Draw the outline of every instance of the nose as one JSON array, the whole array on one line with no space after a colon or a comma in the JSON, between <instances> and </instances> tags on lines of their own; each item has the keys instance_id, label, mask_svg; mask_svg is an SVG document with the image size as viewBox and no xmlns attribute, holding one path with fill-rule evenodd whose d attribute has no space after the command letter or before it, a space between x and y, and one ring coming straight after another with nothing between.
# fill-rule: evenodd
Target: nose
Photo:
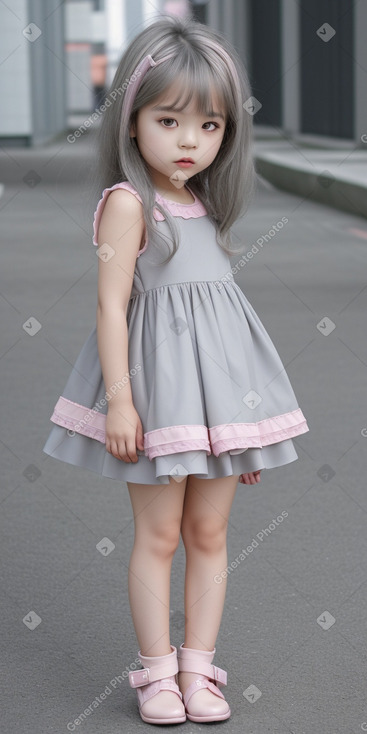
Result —
<instances>
[{"instance_id":1,"label":"nose","mask_svg":"<svg viewBox=\"0 0 367 734\"><path fill-rule=\"evenodd\" d=\"M197 134L193 126L185 128L187 129L182 128L180 132L181 132L179 139L179 147L190 148L196 148L198 143Z\"/></svg>"}]
</instances>

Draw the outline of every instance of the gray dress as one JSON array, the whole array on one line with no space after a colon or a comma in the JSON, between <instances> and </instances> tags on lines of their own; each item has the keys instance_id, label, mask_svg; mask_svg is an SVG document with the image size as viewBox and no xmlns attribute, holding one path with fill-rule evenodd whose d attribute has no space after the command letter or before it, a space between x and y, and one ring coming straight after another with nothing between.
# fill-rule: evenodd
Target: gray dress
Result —
<instances>
[{"instance_id":1,"label":"gray dress","mask_svg":"<svg viewBox=\"0 0 367 734\"><path fill-rule=\"evenodd\" d=\"M288 464L298 458L291 438L309 430L281 360L264 326L233 277L229 257L217 243L215 227L202 203L187 186L194 199L193 204L183 205L165 199L156 191L156 201L173 215L179 232L179 248L169 264L159 265L169 252L158 237L145 242L137 257L131 294L127 310L129 374L121 376L121 383L105 388L99 358L96 326L91 332L80 352L50 419L54 423L43 449L45 453L59 460L91 470L104 477L145 484L168 484L171 476L179 480L189 474L202 478L225 477ZM105 450L105 423L109 400L129 379L134 406L142 422L144 437L144 451L138 450L138 462L125 463ZM109 193L116 188L125 188L142 200L130 183L122 182L104 190L95 212L93 244L97 246L98 225ZM155 208L153 213L157 230L171 239L165 217Z\"/></svg>"}]
</instances>

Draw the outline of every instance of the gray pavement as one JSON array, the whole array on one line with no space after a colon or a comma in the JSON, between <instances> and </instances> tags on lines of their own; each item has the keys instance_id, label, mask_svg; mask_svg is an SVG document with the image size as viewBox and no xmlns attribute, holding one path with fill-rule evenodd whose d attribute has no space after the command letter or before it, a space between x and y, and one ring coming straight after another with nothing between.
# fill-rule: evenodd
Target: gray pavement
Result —
<instances>
[{"instance_id":1,"label":"gray pavement","mask_svg":"<svg viewBox=\"0 0 367 734\"><path fill-rule=\"evenodd\" d=\"M367 227L364 217L313 201L308 195L279 191L265 178L259 178L256 197L247 216L233 227L234 238L248 243L249 256L234 276L269 333L283 361L311 431L294 439L299 461L263 473L260 485L238 485L228 529L228 573L226 601L214 662L229 672L225 694L233 712L229 721L205 725L205 731L224 730L238 734L342 734L367 731L366 682L367 535L366 460L367 415L366 411L367 349L365 326L366 297ZM58 150L53 177L48 172L58 144L39 151L2 151L0 180L5 184L0 200L2 333L0 359L2 374L0 524L1 550L1 724L3 731L36 734L70 731L116 734L149 731L137 713L136 694L128 685L127 674L136 659L138 649L128 601L127 572L133 537L133 517L126 485L50 458L41 451L51 426L49 417L78 353L95 321L97 264L91 241L93 202L82 176L93 168L93 138L85 136L71 149ZM177 646L184 641L183 615L184 549L181 543L173 561L171 592L171 642ZM116 545L105 558L96 546L106 537ZM204 727L188 721L173 731L197 732ZM33 337L24 326L33 317L41 326Z\"/></svg>"}]
</instances>

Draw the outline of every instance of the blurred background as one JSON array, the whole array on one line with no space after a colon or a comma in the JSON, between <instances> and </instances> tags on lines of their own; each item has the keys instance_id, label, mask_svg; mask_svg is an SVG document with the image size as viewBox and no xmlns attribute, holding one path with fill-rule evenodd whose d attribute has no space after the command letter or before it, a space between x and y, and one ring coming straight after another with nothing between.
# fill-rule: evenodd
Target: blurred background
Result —
<instances>
[{"instance_id":1,"label":"blurred background","mask_svg":"<svg viewBox=\"0 0 367 734\"><path fill-rule=\"evenodd\" d=\"M36 146L49 142L80 125L90 113L101 104L124 48L139 31L163 12L192 17L222 32L237 49L247 67L255 96L262 103L254 118L255 125L278 130L288 136L323 144L351 141L362 147L361 135L366 132L367 94L358 92L365 89L367 61L367 2L352 2L348 0L202 0L68 0L12 0L11 4L0 3L0 37L1 41L0 90L1 107L0 124L0 145L5 146Z\"/></svg>"}]
</instances>

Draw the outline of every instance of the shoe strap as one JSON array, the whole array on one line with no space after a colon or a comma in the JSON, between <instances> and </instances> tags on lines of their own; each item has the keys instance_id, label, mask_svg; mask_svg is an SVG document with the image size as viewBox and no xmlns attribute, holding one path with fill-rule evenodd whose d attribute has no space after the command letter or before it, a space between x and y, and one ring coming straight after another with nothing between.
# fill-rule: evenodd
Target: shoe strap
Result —
<instances>
[{"instance_id":1,"label":"shoe strap","mask_svg":"<svg viewBox=\"0 0 367 734\"><path fill-rule=\"evenodd\" d=\"M188 686L184 694L184 703L185 707L186 707L191 697L195 692L204 688L208 688L211 692L225 700L225 698L222 692L217 685L205 678L200 680L196 680Z\"/></svg>"},{"instance_id":2,"label":"shoe strap","mask_svg":"<svg viewBox=\"0 0 367 734\"><path fill-rule=\"evenodd\" d=\"M202 674L215 681L220 685L227 685L227 672L217 666L208 663L204 661L197 660L193 658L191 662L190 659L185 659L178 657L179 672L189 672Z\"/></svg>"},{"instance_id":3,"label":"shoe strap","mask_svg":"<svg viewBox=\"0 0 367 734\"><path fill-rule=\"evenodd\" d=\"M136 688L167 677L174 675L178 672L178 666L177 657L174 657L169 661L150 668L145 668L129 672L129 683L132 688Z\"/></svg>"},{"instance_id":4,"label":"shoe strap","mask_svg":"<svg viewBox=\"0 0 367 734\"><path fill-rule=\"evenodd\" d=\"M162 690L167 690L172 691L179 695L181 702L183 699L182 694L177 685L171 678L165 678L154 682L142 688L137 688L137 692L138 700L141 707L144 702L148 700L154 696Z\"/></svg>"}]
</instances>

